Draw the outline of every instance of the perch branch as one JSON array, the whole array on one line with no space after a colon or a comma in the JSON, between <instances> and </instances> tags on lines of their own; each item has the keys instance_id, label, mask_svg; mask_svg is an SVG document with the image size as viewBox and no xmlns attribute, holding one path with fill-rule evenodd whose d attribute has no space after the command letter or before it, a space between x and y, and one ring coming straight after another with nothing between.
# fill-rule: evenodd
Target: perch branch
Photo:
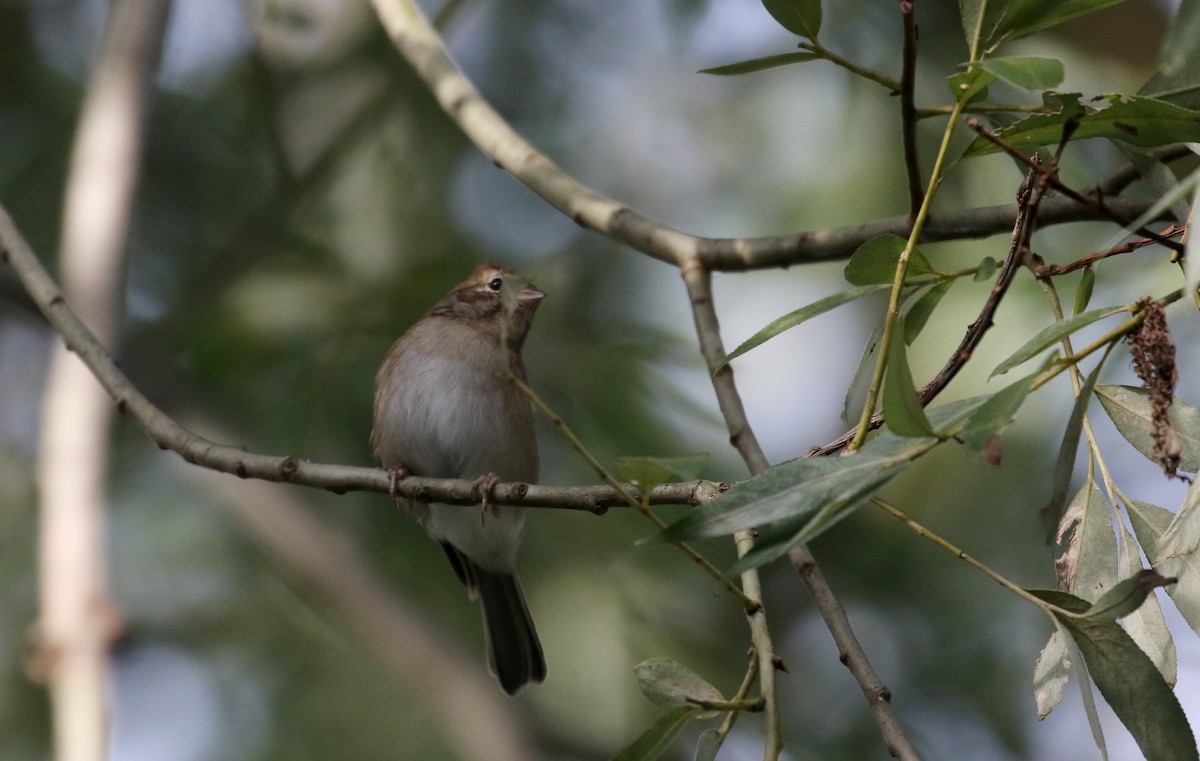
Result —
<instances>
[{"instance_id":1,"label":"perch branch","mask_svg":"<svg viewBox=\"0 0 1200 761\"><path fill-rule=\"evenodd\" d=\"M42 266L4 208L0 206L0 258L10 264L30 296L70 350L77 354L109 395L118 410L133 420L159 448L177 453L186 461L210 469L247 478L309 486L339 493L358 490L388 494L391 487L389 475L383 469L313 463L293 457L252 453L240 447L219 444L197 435L160 410L135 387L102 344L73 311L54 281ZM631 485L625 496L606 486L558 486L506 483L497 486L494 493L496 503L538 507L557 507L602 513L609 506L625 504L627 496L641 496ZM396 494L408 499L467 505L478 503L470 481L408 477L397 484ZM703 505L729 486L704 480L658 485L647 496L651 504Z\"/></svg>"}]
</instances>

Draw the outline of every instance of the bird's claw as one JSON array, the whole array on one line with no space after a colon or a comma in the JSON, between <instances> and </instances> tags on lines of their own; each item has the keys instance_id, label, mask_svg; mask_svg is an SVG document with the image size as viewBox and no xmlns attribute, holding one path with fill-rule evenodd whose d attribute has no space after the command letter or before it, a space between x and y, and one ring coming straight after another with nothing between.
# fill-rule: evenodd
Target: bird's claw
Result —
<instances>
[{"instance_id":1,"label":"bird's claw","mask_svg":"<svg viewBox=\"0 0 1200 761\"><path fill-rule=\"evenodd\" d=\"M389 494L395 501L398 497L398 485L400 481L408 477L409 471L407 467L398 464L387 469L389 480Z\"/></svg>"},{"instance_id":2,"label":"bird's claw","mask_svg":"<svg viewBox=\"0 0 1200 761\"><path fill-rule=\"evenodd\" d=\"M494 518L499 516L500 506L492 503L494 488L503 481L495 473L488 473L481 476L473 481L472 486L472 491L479 494L482 509L481 518L485 516L490 509Z\"/></svg>"}]
</instances>

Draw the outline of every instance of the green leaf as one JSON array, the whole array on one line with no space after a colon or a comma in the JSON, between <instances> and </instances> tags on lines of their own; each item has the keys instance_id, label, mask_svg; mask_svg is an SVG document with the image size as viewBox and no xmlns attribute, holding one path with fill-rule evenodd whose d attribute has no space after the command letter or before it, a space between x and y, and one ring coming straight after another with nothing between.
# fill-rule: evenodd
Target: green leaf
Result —
<instances>
[{"instance_id":1,"label":"green leaf","mask_svg":"<svg viewBox=\"0 0 1200 761\"><path fill-rule=\"evenodd\" d=\"M992 32L990 40L993 48L1001 44L1063 23L1069 20L1118 3L1123 0L1055 0L1051 3L1044 0L1010 0L1003 2L993 0L993 4L1001 6L1004 14Z\"/></svg>"},{"instance_id":2,"label":"green leaf","mask_svg":"<svg viewBox=\"0 0 1200 761\"><path fill-rule=\"evenodd\" d=\"M667 751L689 721L702 713L699 708L688 706L681 706L670 710L662 715L636 740L613 757L612 761L653 761Z\"/></svg>"},{"instance_id":3,"label":"green leaf","mask_svg":"<svg viewBox=\"0 0 1200 761\"><path fill-rule=\"evenodd\" d=\"M1125 727L1133 736L1147 761L1198 761L1196 743L1186 717L1175 695L1150 659L1116 622L1089 618L1077 619L1061 616L1058 622L1070 632L1098 689Z\"/></svg>"},{"instance_id":4,"label":"green leaf","mask_svg":"<svg viewBox=\"0 0 1200 761\"><path fill-rule=\"evenodd\" d=\"M1142 605L1132 612L1122 616L1122 625L1138 645L1151 659L1166 682L1174 687L1177 677L1177 656L1172 636L1168 629L1158 597L1154 595L1148 595ZM1118 559L1118 577L1131 580L1144 569L1136 539L1122 521L1118 521L1119 554Z\"/></svg>"},{"instance_id":5,"label":"green leaf","mask_svg":"<svg viewBox=\"0 0 1200 761\"><path fill-rule=\"evenodd\" d=\"M1141 569L1134 575L1119 582L1101 596L1087 612L1088 619L1099 621L1115 621L1131 614L1140 608L1154 589L1174 583L1175 579L1168 579L1150 569Z\"/></svg>"},{"instance_id":6,"label":"green leaf","mask_svg":"<svg viewBox=\"0 0 1200 761\"><path fill-rule=\"evenodd\" d=\"M1083 419L1101 370L1108 355L1107 353L1087 377L1077 397L1067 424L1057 458L1051 496L1046 506L1040 510L1045 529L1047 545L1053 543L1063 512L1081 436Z\"/></svg>"},{"instance_id":7,"label":"green leaf","mask_svg":"<svg viewBox=\"0 0 1200 761\"><path fill-rule=\"evenodd\" d=\"M989 58L979 62L979 66L996 77L1018 87L1032 91L1046 90L1056 87L1061 83L1065 73L1063 63L1057 59L1034 56L1013 56Z\"/></svg>"},{"instance_id":8,"label":"green leaf","mask_svg":"<svg viewBox=\"0 0 1200 761\"><path fill-rule=\"evenodd\" d=\"M774 320L740 345L724 359L718 369L737 357L764 343L772 338L789 329L844 304L862 297L888 288L890 284L879 283L857 287L831 295Z\"/></svg>"},{"instance_id":9,"label":"green leaf","mask_svg":"<svg viewBox=\"0 0 1200 761\"><path fill-rule=\"evenodd\" d=\"M782 525L796 532L812 516L823 510L835 511L842 507L859 505L885 483L904 470L911 461L925 454L939 444L936 438L907 438L885 431L871 440L854 454L832 457L791 460L780 464L744 482L707 504L689 512L651 540L683 540L722 536L776 522L792 521ZM931 423L944 430L956 428L986 398L980 397L952 403L929 412Z\"/></svg>"},{"instance_id":10,"label":"green leaf","mask_svg":"<svg viewBox=\"0 0 1200 761\"><path fill-rule=\"evenodd\" d=\"M987 95L987 86L997 79L994 75L978 67L972 67L966 71L958 72L947 77L947 87L952 97L957 101L968 103L979 101L985 99Z\"/></svg>"},{"instance_id":11,"label":"green leaf","mask_svg":"<svg viewBox=\"0 0 1200 761\"><path fill-rule=\"evenodd\" d=\"M721 76L732 76L761 71L792 64L806 62L819 59L817 54L806 52L793 52L789 53L772 55L700 70L699 73Z\"/></svg>"},{"instance_id":12,"label":"green leaf","mask_svg":"<svg viewBox=\"0 0 1200 761\"><path fill-rule=\"evenodd\" d=\"M1196 42L1200 37L1200 0L1181 0L1175 20L1167 25L1167 30L1160 57L1160 72L1168 76L1180 73L1195 55L1198 47Z\"/></svg>"},{"instance_id":13,"label":"green leaf","mask_svg":"<svg viewBox=\"0 0 1200 761\"><path fill-rule=\"evenodd\" d=\"M1073 314L1076 315L1083 313L1090 301L1094 289L1095 277L1094 271L1091 267L1087 267L1083 271L1081 278L1076 291L1073 308Z\"/></svg>"},{"instance_id":14,"label":"green leaf","mask_svg":"<svg viewBox=\"0 0 1200 761\"><path fill-rule=\"evenodd\" d=\"M1039 720L1045 719L1062 701L1064 687L1069 680L1071 667L1069 657L1069 634L1057 629L1044 647L1035 663L1034 676L1034 692Z\"/></svg>"},{"instance_id":15,"label":"green leaf","mask_svg":"<svg viewBox=\"0 0 1200 761\"><path fill-rule=\"evenodd\" d=\"M892 331L887 353L882 403L886 425L896 435L912 437L926 437L935 435L932 427L917 394L906 353L903 332L897 324Z\"/></svg>"},{"instance_id":16,"label":"green leaf","mask_svg":"<svg viewBox=\"0 0 1200 761\"><path fill-rule=\"evenodd\" d=\"M1145 389L1119 385L1100 385L1094 389L1097 397L1122 436L1142 454L1153 461L1153 436L1152 407ZM1168 418L1177 433L1181 446L1180 468L1189 472L1200 470L1200 410L1176 397L1168 412Z\"/></svg>"},{"instance_id":17,"label":"green leaf","mask_svg":"<svg viewBox=\"0 0 1200 761\"><path fill-rule=\"evenodd\" d=\"M1160 70L1137 92L1140 95L1170 102L1186 108L1200 109L1200 46L1194 44L1194 37L1186 38L1182 49L1184 55L1181 62L1174 55L1178 48L1172 49L1171 37L1177 32L1182 36L1187 33L1184 27L1172 25L1169 29L1167 41L1163 49L1164 58L1161 63ZM1186 0L1184 4L1193 6L1200 5L1196 0ZM1193 10L1187 10L1188 16L1194 19L1197 12ZM1181 5L1180 15L1181 21L1185 8ZM1171 62L1166 59L1167 55L1173 56Z\"/></svg>"},{"instance_id":18,"label":"green leaf","mask_svg":"<svg viewBox=\"0 0 1200 761\"><path fill-rule=\"evenodd\" d=\"M841 415L842 421L847 425L853 425L857 423L856 417L852 421L852 416L856 416L865 402L866 390L871 381L877 353L881 340L885 319L881 315L876 321L863 347L854 373L845 393ZM851 410L857 406L859 410Z\"/></svg>"},{"instance_id":19,"label":"green leaf","mask_svg":"<svg viewBox=\"0 0 1200 761\"><path fill-rule=\"evenodd\" d=\"M694 761L714 761L724 739L719 730L713 729L703 731L698 739Z\"/></svg>"},{"instance_id":20,"label":"green leaf","mask_svg":"<svg viewBox=\"0 0 1200 761\"><path fill-rule=\"evenodd\" d=\"M651 702L663 707L686 706L694 706L696 702L721 702L726 699L715 687L691 670L672 660L664 658L651 658L637 665L634 670L639 686L643 693Z\"/></svg>"},{"instance_id":21,"label":"green leaf","mask_svg":"<svg viewBox=\"0 0 1200 761\"><path fill-rule=\"evenodd\" d=\"M1104 109L1089 110L1079 118L1078 125L1072 135L1072 141L1103 137L1145 147L1152 147L1178 142L1190 142L1200 140L1200 113L1163 101L1137 96L1109 96L1116 101ZM1026 150L1046 145L1056 145L1061 141L1064 125L1070 117L1063 114L1036 114L996 131L996 135L1018 150ZM994 153L1000 150L994 143L979 136L967 148L964 157Z\"/></svg>"},{"instance_id":22,"label":"green leaf","mask_svg":"<svg viewBox=\"0 0 1200 761\"><path fill-rule=\"evenodd\" d=\"M994 369L990 377L1002 374L1032 358L1056 342L1080 329L1097 321L1126 310L1122 307L1108 307L1087 312L1056 322L1041 331Z\"/></svg>"},{"instance_id":23,"label":"green leaf","mask_svg":"<svg viewBox=\"0 0 1200 761\"><path fill-rule=\"evenodd\" d=\"M762 0L765 8L776 21L787 30L799 36L815 40L819 31L822 19L822 13L820 0Z\"/></svg>"},{"instance_id":24,"label":"green leaf","mask_svg":"<svg viewBox=\"0 0 1200 761\"><path fill-rule=\"evenodd\" d=\"M861 245L851 257L844 270L845 279L853 285L863 286L887 283L891 284L894 280L899 257L907 244L906 240L896 235L884 234L871 239ZM906 275L925 274L932 273L933 269L926 258L918 249L914 249L909 258Z\"/></svg>"},{"instance_id":25,"label":"green leaf","mask_svg":"<svg viewBox=\"0 0 1200 761\"><path fill-rule=\"evenodd\" d=\"M950 278L936 283L909 308L904 318L904 340L906 344L911 345L922 331L936 307L957 279Z\"/></svg>"},{"instance_id":26,"label":"green leaf","mask_svg":"<svg viewBox=\"0 0 1200 761\"><path fill-rule=\"evenodd\" d=\"M1108 503L1092 479L1088 478L1068 507L1060 523L1056 537L1061 552L1054 560L1060 588L1088 602L1094 602L1117 583L1117 540Z\"/></svg>"},{"instance_id":27,"label":"green leaf","mask_svg":"<svg viewBox=\"0 0 1200 761\"><path fill-rule=\"evenodd\" d=\"M706 452L689 455L669 458L641 456L630 456L617 458L614 462L614 470L619 479L632 483L643 495L647 494L657 485L671 481L686 481L696 479L710 456Z\"/></svg>"},{"instance_id":28,"label":"green leaf","mask_svg":"<svg viewBox=\"0 0 1200 761\"><path fill-rule=\"evenodd\" d=\"M1012 421L1023 402L1032 389L1032 382L1035 376L1030 376L1013 383L993 394L970 415L966 419L963 429L959 436L967 447L977 452L982 451L991 439L1001 433Z\"/></svg>"},{"instance_id":29,"label":"green leaf","mask_svg":"<svg viewBox=\"0 0 1200 761\"><path fill-rule=\"evenodd\" d=\"M998 268L998 264L995 258L987 255L980 263L973 278L973 282L982 282L991 279L995 274Z\"/></svg>"},{"instance_id":30,"label":"green leaf","mask_svg":"<svg viewBox=\"0 0 1200 761\"><path fill-rule=\"evenodd\" d=\"M1125 504L1131 524L1150 563L1163 574L1179 579L1177 583L1166 589L1178 611L1196 632L1200 634L1200 558L1194 545L1188 550L1186 537L1195 537L1200 526L1200 512L1194 508L1181 515L1177 524L1175 514L1160 507L1132 499Z\"/></svg>"}]
</instances>

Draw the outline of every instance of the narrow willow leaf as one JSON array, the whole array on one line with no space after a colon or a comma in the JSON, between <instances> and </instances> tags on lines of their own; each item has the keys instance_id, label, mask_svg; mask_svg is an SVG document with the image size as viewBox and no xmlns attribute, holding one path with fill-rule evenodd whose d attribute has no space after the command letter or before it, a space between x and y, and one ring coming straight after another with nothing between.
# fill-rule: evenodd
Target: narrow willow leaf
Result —
<instances>
[{"instance_id":1,"label":"narrow willow leaf","mask_svg":"<svg viewBox=\"0 0 1200 761\"><path fill-rule=\"evenodd\" d=\"M1187 109L1167 102L1136 96L1127 96L1105 108L1090 111L1078 118L1078 125L1072 134L1072 141L1101 137L1118 140L1142 147L1154 147L1176 142L1191 142L1200 140L1200 112ZM1057 145L1061 140L1064 126L1069 118L1061 114L1036 114L996 131L997 136L1015 148L1022 151L1046 145ZM973 141L963 154L967 157L994 153L1000 150L995 144L981 136Z\"/></svg>"},{"instance_id":2,"label":"narrow willow leaf","mask_svg":"<svg viewBox=\"0 0 1200 761\"><path fill-rule=\"evenodd\" d=\"M1023 89L1033 91L1048 90L1056 87L1062 82L1065 72L1062 62L1056 59L1036 56L1014 56L1010 57L992 57L979 62L979 66L998 78Z\"/></svg>"},{"instance_id":3,"label":"narrow willow leaf","mask_svg":"<svg viewBox=\"0 0 1200 761\"><path fill-rule=\"evenodd\" d=\"M1100 596L1087 612L1087 619L1098 621L1115 621L1131 614L1141 608L1154 589L1174 583L1174 579L1167 579L1153 570L1140 569L1132 576L1121 581Z\"/></svg>"},{"instance_id":4,"label":"narrow willow leaf","mask_svg":"<svg viewBox=\"0 0 1200 761\"><path fill-rule=\"evenodd\" d=\"M1114 712L1134 738L1147 761L1195 761L1199 758L1196 743L1187 719L1174 693L1151 660L1116 622L1088 618L1080 619L1059 617L1059 622L1070 632L1097 687Z\"/></svg>"},{"instance_id":5,"label":"narrow willow leaf","mask_svg":"<svg viewBox=\"0 0 1200 761\"><path fill-rule=\"evenodd\" d=\"M934 431L918 397L907 358L903 332L897 324L892 331L887 354L882 402L886 424L892 432L902 436L917 437L934 436Z\"/></svg>"},{"instance_id":6,"label":"narrow willow leaf","mask_svg":"<svg viewBox=\"0 0 1200 761\"><path fill-rule=\"evenodd\" d=\"M786 29L799 36L814 40L816 39L821 25L822 13L820 0L762 0L764 7L777 22Z\"/></svg>"},{"instance_id":7,"label":"narrow willow leaf","mask_svg":"<svg viewBox=\"0 0 1200 761\"><path fill-rule=\"evenodd\" d=\"M992 74L976 66L967 71L954 74L947 78L947 87L952 97L961 102L970 103L986 99L988 93L987 86L997 78Z\"/></svg>"},{"instance_id":8,"label":"narrow willow leaf","mask_svg":"<svg viewBox=\"0 0 1200 761\"><path fill-rule=\"evenodd\" d=\"M701 713L700 708L681 706L668 711L661 716L637 739L614 756L612 761L654 761L667 751L689 721Z\"/></svg>"},{"instance_id":9,"label":"narrow willow leaf","mask_svg":"<svg viewBox=\"0 0 1200 761\"><path fill-rule=\"evenodd\" d=\"M1094 271L1091 267L1087 267L1083 271L1081 278L1076 291L1073 309L1073 314L1076 315L1082 314L1086 309L1093 293L1095 281L1095 275Z\"/></svg>"},{"instance_id":10,"label":"narrow willow leaf","mask_svg":"<svg viewBox=\"0 0 1200 761\"><path fill-rule=\"evenodd\" d=\"M914 302L907 312L904 318L904 340L907 345L911 345L922 331L939 303L956 281L954 278L940 281L934 285L924 294Z\"/></svg>"},{"instance_id":11,"label":"narrow willow leaf","mask_svg":"<svg viewBox=\"0 0 1200 761\"><path fill-rule=\"evenodd\" d=\"M688 513L651 540L679 540L721 536L779 521L792 521L786 526L798 531L802 521L826 508L857 504L904 469L913 460L932 450L939 442L934 438L906 438L884 431L853 454L833 457L798 459L782 463L740 484L716 499ZM929 412L930 422L941 430L955 432L962 422L985 398L973 398L945 405Z\"/></svg>"},{"instance_id":12,"label":"narrow willow leaf","mask_svg":"<svg viewBox=\"0 0 1200 761\"><path fill-rule=\"evenodd\" d=\"M694 706L696 701L709 702L720 702L725 700L722 694L710 683L683 665L666 658L651 658L637 665L634 670L640 689L649 700L657 705L665 707L682 706Z\"/></svg>"},{"instance_id":13,"label":"narrow willow leaf","mask_svg":"<svg viewBox=\"0 0 1200 761\"><path fill-rule=\"evenodd\" d=\"M854 288L828 296L774 320L740 345L724 359L718 369L738 357L789 329L844 304L870 294L886 289L891 283L879 283Z\"/></svg>"},{"instance_id":14,"label":"narrow willow leaf","mask_svg":"<svg viewBox=\"0 0 1200 761\"><path fill-rule=\"evenodd\" d=\"M880 344L885 321L882 315L876 322L864 346L854 373L844 396L841 419L848 426L857 424L857 419L851 419L858 414L855 408L860 409L865 402L866 390L869 385Z\"/></svg>"},{"instance_id":15,"label":"narrow willow leaf","mask_svg":"<svg viewBox=\"0 0 1200 761\"><path fill-rule=\"evenodd\" d=\"M1149 223L1163 215L1166 211L1174 206L1178 201L1194 191L1200 184L1200 168L1197 168L1179 181L1179 183L1167 193L1162 195L1154 201L1149 208L1133 221L1112 235L1099 249L1106 249L1111 248L1127 238L1131 232Z\"/></svg>"},{"instance_id":16,"label":"narrow willow leaf","mask_svg":"<svg viewBox=\"0 0 1200 761\"><path fill-rule=\"evenodd\" d=\"M844 270L844 278L853 285L862 286L893 282L900 255L907 245L907 240L895 235L885 234L871 239L862 244L852 255ZM933 269L927 259L918 249L914 249L910 255L905 275L916 275L933 273Z\"/></svg>"},{"instance_id":17,"label":"narrow willow leaf","mask_svg":"<svg viewBox=\"0 0 1200 761\"><path fill-rule=\"evenodd\" d=\"M809 518L805 516L783 522L779 525L772 526L769 532L758 540L753 548L726 570L726 577L734 578L751 569L759 567L780 557L798 545L807 544L853 513L869 499L889 480L901 471L901 466L892 471L882 472L872 479L864 480L837 500L828 502Z\"/></svg>"},{"instance_id":18,"label":"narrow willow leaf","mask_svg":"<svg viewBox=\"0 0 1200 761\"><path fill-rule=\"evenodd\" d=\"M981 282L989 280L994 276L997 270L998 266L996 259L990 256L986 256L980 263L976 272L973 278L973 282Z\"/></svg>"},{"instance_id":19,"label":"narrow willow leaf","mask_svg":"<svg viewBox=\"0 0 1200 761\"><path fill-rule=\"evenodd\" d=\"M992 395L966 419L963 429L959 436L967 447L977 452L982 451L991 439L999 434L1011 423L1020 407L1032 389L1033 375L1013 383Z\"/></svg>"},{"instance_id":20,"label":"narrow willow leaf","mask_svg":"<svg viewBox=\"0 0 1200 761\"><path fill-rule=\"evenodd\" d=\"M772 55L701 70L697 73L721 76L735 76L769 69L797 63L801 63L819 59L820 57L813 53L805 52L791 52L782 54Z\"/></svg>"},{"instance_id":21,"label":"narrow willow leaf","mask_svg":"<svg viewBox=\"0 0 1200 761\"><path fill-rule=\"evenodd\" d=\"M1200 39L1200 0L1181 0L1175 20L1167 25L1167 31L1160 56L1159 69L1165 75L1174 75L1183 71L1191 57L1195 55L1197 49L1196 40Z\"/></svg>"},{"instance_id":22,"label":"narrow willow leaf","mask_svg":"<svg viewBox=\"0 0 1200 761\"><path fill-rule=\"evenodd\" d=\"M1145 389L1119 385L1101 385L1096 387L1095 394L1122 436L1141 453L1153 461L1154 442L1151 404ZM1200 410L1176 397L1168 413L1168 418L1175 429L1181 445L1180 469L1190 472L1200 471Z\"/></svg>"},{"instance_id":23,"label":"narrow willow leaf","mask_svg":"<svg viewBox=\"0 0 1200 761\"><path fill-rule=\"evenodd\" d=\"M704 730L698 738L696 752L694 757L694 761L715 761L716 756L720 749L723 741L723 737L719 731L715 729Z\"/></svg>"},{"instance_id":24,"label":"narrow willow leaf","mask_svg":"<svg viewBox=\"0 0 1200 761\"><path fill-rule=\"evenodd\" d=\"M1139 95L1167 101L1190 109L1200 109L1200 46L1194 44L1194 37L1188 37L1185 55L1182 65L1169 71L1165 65L1138 91ZM1195 0L1184 0L1184 4L1199 5ZM1172 25L1172 33L1185 31Z\"/></svg>"},{"instance_id":25,"label":"narrow willow leaf","mask_svg":"<svg viewBox=\"0 0 1200 761\"><path fill-rule=\"evenodd\" d=\"M691 455L665 458L644 456L636 457L630 456L617 458L614 462L614 471L621 480L632 483L643 495L648 493L657 485L671 481L684 481L696 479L710 456L706 453L699 453Z\"/></svg>"},{"instance_id":26,"label":"narrow willow leaf","mask_svg":"<svg viewBox=\"0 0 1200 761\"><path fill-rule=\"evenodd\" d=\"M1056 462L1051 496L1046 506L1041 509L1047 544L1052 544L1063 512L1078 450L1085 413L1101 370L1108 355L1106 354L1087 377L1077 397L1067 424Z\"/></svg>"},{"instance_id":27,"label":"narrow willow leaf","mask_svg":"<svg viewBox=\"0 0 1200 761\"><path fill-rule=\"evenodd\" d=\"M1158 597L1150 594L1141 606L1122 618L1121 624L1139 646L1151 659L1167 683L1174 686L1177 679L1177 656L1173 639L1168 629ZM1118 577L1126 579L1132 578L1143 570L1141 555L1135 538L1122 521L1118 521L1119 552L1118 563Z\"/></svg>"},{"instance_id":28,"label":"narrow willow leaf","mask_svg":"<svg viewBox=\"0 0 1200 761\"><path fill-rule=\"evenodd\" d=\"M1200 558L1195 548L1188 552L1179 547L1174 555L1168 555L1164 547L1164 537L1175 522L1175 514L1160 507L1131 499L1126 505L1132 527L1151 565L1167 576L1177 578L1178 582L1166 589L1177 609L1194 631L1200 634ZM1180 518L1180 523L1200 523L1200 512L1193 510ZM1177 539L1185 533L1194 533L1194 526L1173 530L1173 538Z\"/></svg>"},{"instance_id":29,"label":"narrow willow leaf","mask_svg":"<svg viewBox=\"0 0 1200 761\"><path fill-rule=\"evenodd\" d=\"M990 377L1002 374L1032 358L1056 342L1084 327L1105 318L1126 310L1121 307L1110 307L1090 311L1056 322L1041 331L994 369Z\"/></svg>"},{"instance_id":30,"label":"narrow willow leaf","mask_svg":"<svg viewBox=\"0 0 1200 761\"><path fill-rule=\"evenodd\" d=\"M1063 697L1063 689L1068 681L1071 669L1069 644L1070 638L1069 634L1059 628L1053 633L1041 652L1035 664L1033 681L1035 699L1039 720L1045 719L1061 702Z\"/></svg>"},{"instance_id":31,"label":"narrow willow leaf","mask_svg":"<svg viewBox=\"0 0 1200 761\"><path fill-rule=\"evenodd\" d=\"M1044 0L1009 0L1008 2L994 3L1004 8L1004 14L992 34L992 47L997 47L1000 43L1013 40L1063 23L1072 19L1118 3L1123 0L1057 0L1053 2L1044 2Z\"/></svg>"},{"instance_id":32,"label":"narrow willow leaf","mask_svg":"<svg viewBox=\"0 0 1200 761\"><path fill-rule=\"evenodd\" d=\"M1088 602L1094 602L1117 583L1117 540L1108 503L1092 479L1088 478L1070 504L1061 521L1056 538L1061 551L1054 561L1060 588Z\"/></svg>"},{"instance_id":33,"label":"narrow willow leaf","mask_svg":"<svg viewBox=\"0 0 1200 761\"><path fill-rule=\"evenodd\" d=\"M1139 174L1154 190L1161 198L1168 195L1175 196L1180 180L1169 167L1150 152L1119 142L1112 143L1130 163L1135 167ZM1170 206L1172 215L1178 223L1184 224L1188 221L1190 206L1183 197L1178 197Z\"/></svg>"}]
</instances>

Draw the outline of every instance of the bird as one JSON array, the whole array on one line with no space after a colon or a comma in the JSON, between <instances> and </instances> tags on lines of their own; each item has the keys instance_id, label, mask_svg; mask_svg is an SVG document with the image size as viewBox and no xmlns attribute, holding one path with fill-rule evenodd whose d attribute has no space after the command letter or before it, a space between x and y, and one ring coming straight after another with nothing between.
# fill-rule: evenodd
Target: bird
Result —
<instances>
[{"instance_id":1,"label":"bird","mask_svg":"<svg viewBox=\"0 0 1200 761\"><path fill-rule=\"evenodd\" d=\"M542 647L516 574L516 559L525 520L525 508L490 504L491 490L501 481L535 483L539 474L539 452L531 403L513 378L526 381L521 352L535 312L545 295L527 279L501 264L480 264L465 281L456 286L392 345L377 373L371 441L377 456L394 479L410 475L438 478L472 479L483 508L410 501L406 505L432 538L440 543L458 579L482 605L489 666L507 695L516 695L526 684L543 682L547 672Z\"/></svg>"}]
</instances>

